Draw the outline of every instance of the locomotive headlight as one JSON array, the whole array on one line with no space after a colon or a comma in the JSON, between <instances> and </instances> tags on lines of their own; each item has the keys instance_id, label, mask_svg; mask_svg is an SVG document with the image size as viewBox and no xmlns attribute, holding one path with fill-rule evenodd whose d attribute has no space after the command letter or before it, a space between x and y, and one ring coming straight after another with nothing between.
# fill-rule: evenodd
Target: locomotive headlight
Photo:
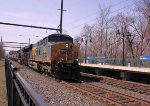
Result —
<instances>
[{"instance_id":1,"label":"locomotive headlight","mask_svg":"<svg viewBox=\"0 0 150 106\"><path fill-rule=\"evenodd\" d=\"M61 58L61 62L62 61L65 59Z\"/></svg>"},{"instance_id":2,"label":"locomotive headlight","mask_svg":"<svg viewBox=\"0 0 150 106\"><path fill-rule=\"evenodd\" d=\"M78 59L75 60L78 61Z\"/></svg>"},{"instance_id":3,"label":"locomotive headlight","mask_svg":"<svg viewBox=\"0 0 150 106\"><path fill-rule=\"evenodd\" d=\"M66 44L66 48L70 47L69 46L69 44Z\"/></svg>"}]
</instances>

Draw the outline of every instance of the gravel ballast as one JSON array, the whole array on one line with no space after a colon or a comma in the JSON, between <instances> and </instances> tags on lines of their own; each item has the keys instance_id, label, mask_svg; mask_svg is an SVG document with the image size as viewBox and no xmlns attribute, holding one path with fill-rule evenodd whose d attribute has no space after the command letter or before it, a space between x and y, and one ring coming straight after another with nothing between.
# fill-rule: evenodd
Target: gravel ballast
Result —
<instances>
[{"instance_id":1,"label":"gravel ballast","mask_svg":"<svg viewBox=\"0 0 150 106\"><path fill-rule=\"evenodd\" d=\"M48 76L43 75L34 71L30 69L13 62L13 64L19 68L19 71L18 71L23 78L30 84L31 84L32 88L47 102L49 106L107 106L95 100L80 94L80 92L77 92L68 88L62 84L56 81L52 78Z\"/></svg>"}]
</instances>

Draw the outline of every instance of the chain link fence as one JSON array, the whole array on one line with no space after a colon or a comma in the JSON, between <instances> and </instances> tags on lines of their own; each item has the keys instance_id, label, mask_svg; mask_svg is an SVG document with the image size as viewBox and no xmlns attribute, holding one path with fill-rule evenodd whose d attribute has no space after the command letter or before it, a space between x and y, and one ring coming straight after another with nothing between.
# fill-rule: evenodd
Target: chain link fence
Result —
<instances>
[{"instance_id":1,"label":"chain link fence","mask_svg":"<svg viewBox=\"0 0 150 106\"><path fill-rule=\"evenodd\" d=\"M122 58L108 58L100 57L96 57L96 58L92 60L88 60L87 59L88 63L95 64L104 64L107 65L105 64L111 65L122 66ZM123 61L125 61L125 65L127 66L136 67L143 67L150 68L150 61L146 60L141 60L138 58L127 58ZM80 62L85 62L83 60L85 59L80 59Z\"/></svg>"}]
</instances>

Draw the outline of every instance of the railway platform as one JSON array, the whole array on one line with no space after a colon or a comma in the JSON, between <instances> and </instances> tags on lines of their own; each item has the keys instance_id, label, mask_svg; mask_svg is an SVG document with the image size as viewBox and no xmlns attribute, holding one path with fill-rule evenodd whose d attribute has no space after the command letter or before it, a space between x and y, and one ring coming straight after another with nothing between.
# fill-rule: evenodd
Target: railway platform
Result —
<instances>
[{"instance_id":1,"label":"railway platform","mask_svg":"<svg viewBox=\"0 0 150 106\"><path fill-rule=\"evenodd\" d=\"M149 82L150 80L149 75L150 77L150 68L137 67L123 66L116 66L110 65L94 64L86 64L82 63L84 64L80 64L81 68L81 70L85 72L86 71L92 73L94 73L100 75L112 76L113 77L125 80L138 80L142 81L146 82L145 81Z\"/></svg>"}]
</instances>

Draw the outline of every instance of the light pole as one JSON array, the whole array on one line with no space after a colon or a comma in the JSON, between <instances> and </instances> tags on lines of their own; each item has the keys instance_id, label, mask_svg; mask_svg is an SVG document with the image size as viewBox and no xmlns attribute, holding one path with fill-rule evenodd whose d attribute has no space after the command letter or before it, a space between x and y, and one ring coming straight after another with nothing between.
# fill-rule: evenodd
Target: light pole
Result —
<instances>
[{"instance_id":1,"label":"light pole","mask_svg":"<svg viewBox=\"0 0 150 106\"><path fill-rule=\"evenodd\" d=\"M78 60L81 60L79 59L80 57L80 47L81 43L79 39L75 39L76 44L78 47Z\"/></svg>"},{"instance_id":2,"label":"light pole","mask_svg":"<svg viewBox=\"0 0 150 106\"><path fill-rule=\"evenodd\" d=\"M87 48L88 42L92 42L92 39L90 35L90 37L83 35L81 42L84 42L85 46L85 65L87 62Z\"/></svg>"},{"instance_id":3,"label":"light pole","mask_svg":"<svg viewBox=\"0 0 150 106\"><path fill-rule=\"evenodd\" d=\"M123 39L127 36L131 36L129 32L128 33L125 37L125 34L123 28L124 27L121 28L122 32L119 31L119 28L117 32L118 35L122 35L122 39L123 45L122 50L123 48L122 53L122 66L125 66L125 45L124 40L126 39Z\"/></svg>"}]
</instances>

